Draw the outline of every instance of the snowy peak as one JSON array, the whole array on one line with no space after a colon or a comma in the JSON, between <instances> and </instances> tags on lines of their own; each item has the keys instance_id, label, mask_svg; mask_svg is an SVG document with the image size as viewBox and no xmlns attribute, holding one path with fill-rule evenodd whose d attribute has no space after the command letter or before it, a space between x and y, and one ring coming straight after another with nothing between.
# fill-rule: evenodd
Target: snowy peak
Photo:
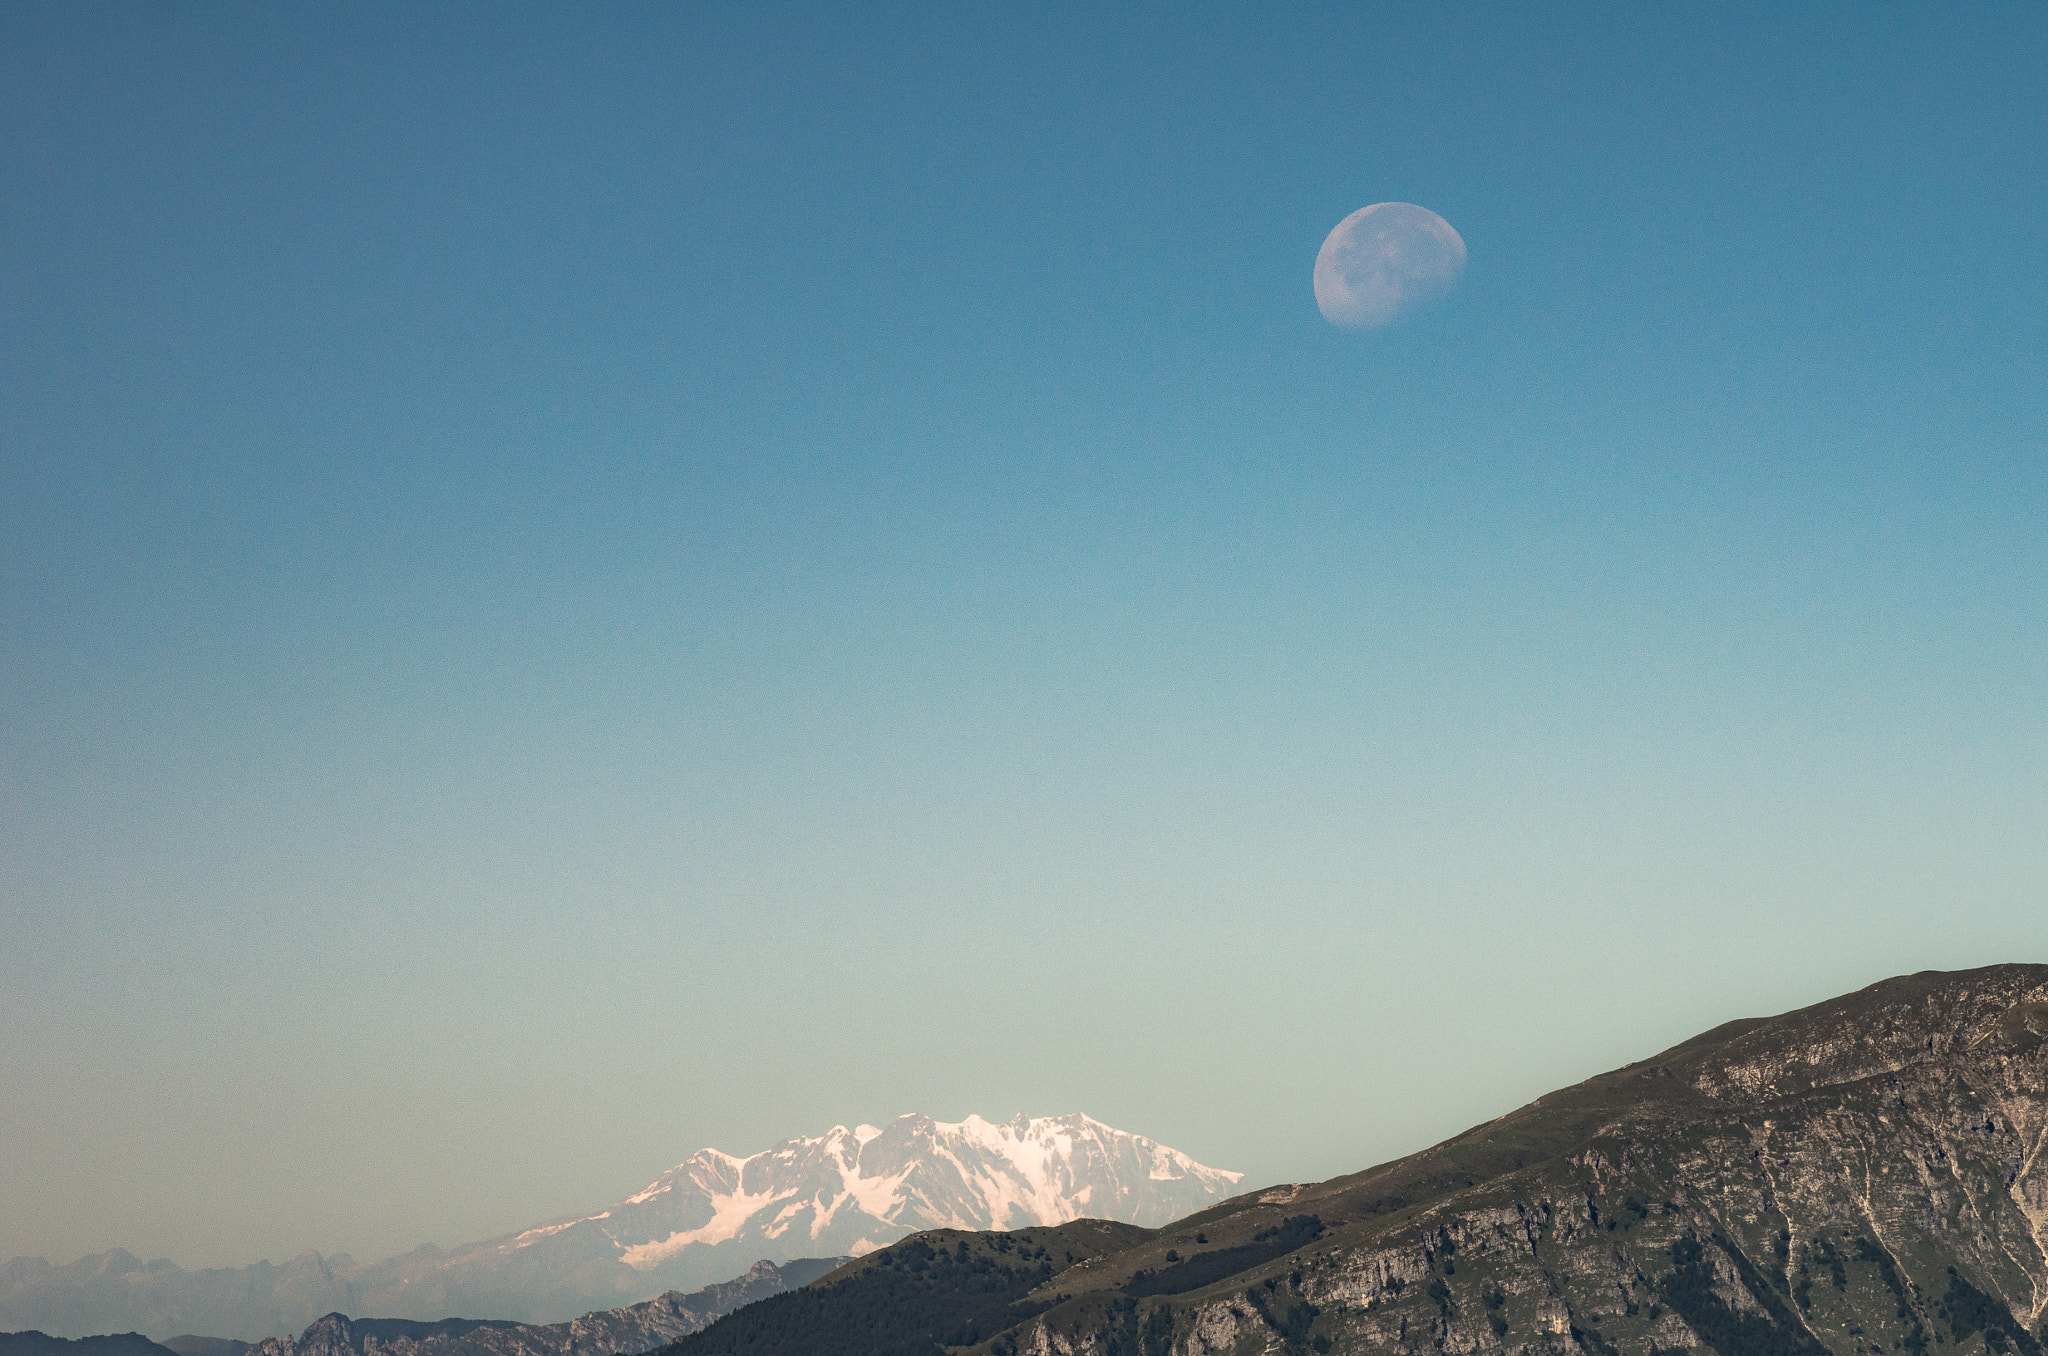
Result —
<instances>
[{"instance_id":1,"label":"snowy peak","mask_svg":"<svg viewBox=\"0 0 2048 1356\"><path fill-rule=\"evenodd\" d=\"M885 1126L833 1127L823 1135L798 1137L744 1159L715 1149L701 1150L603 1214L521 1235L516 1247L554 1243L564 1231L600 1231L619 1262L639 1273L670 1270L687 1260L721 1250L775 1259L835 1252L858 1255L915 1231L929 1228L1006 1229L1062 1223L1085 1215L1156 1226L1231 1195L1242 1175L1205 1167L1179 1151L1080 1115L991 1122L975 1114L951 1124L908 1113Z\"/></svg>"}]
</instances>

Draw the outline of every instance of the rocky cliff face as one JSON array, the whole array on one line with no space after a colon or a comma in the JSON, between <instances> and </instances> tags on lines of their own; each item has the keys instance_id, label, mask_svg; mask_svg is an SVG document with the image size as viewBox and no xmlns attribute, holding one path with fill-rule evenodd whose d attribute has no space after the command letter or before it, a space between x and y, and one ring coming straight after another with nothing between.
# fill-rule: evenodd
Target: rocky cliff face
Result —
<instances>
[{"instance_id":1,"label":"rocky cliff face","mask_svg":"<svg viewBox=\"0 0 2048 1356\"><path fill-rule=\"evenodd\" d=\"M861 1254L925 1228L985 1229L1055 1224L1086 1215L1155 1225L1227 1198L1241 1175L1205 1167L1171 1148L1081 1116L947 1123L909 1114L883 1127L836 1127L825 1135L792 1139L749 1158L703 1149L629 1197L600 1212L545 1223L515 1234L446 1251L430 1246L370 1265L308 1253L285 1265L193 1272L115 1251L60 1268L38 1259L19 1259L0 1270L0 1325L77 1335L131 1328L156 1335L197 1332L252 1339L289 1335L329 1312L428 1321L459 1313L537 1325L727 1280L757 1261Z\"/></svg>"},{"instance_id":2,"label":"rocky cliff face","mask_svg":"<svg viewBox=\"0 0 2048 1356\"><path fill-rule=\"evenodd\" d=\"M1153 1346L1192 1356L1229 1352L1545 1352L1639 1356L1690 1350L1728 1356L1858 1356L1878 1352L2040 1355L2048 1268L2048 967L2006 966L1983 971L1905 977L1781 1018L1733 1023L1646 1061L1562 1091L1415 1157L1335 1182L1270 1191L1184 1221L1091 1279L1092 1292L1018 1335L1018 1349L1043 1352L1112 1351L1146 1308L1171 1312L1171 1335ZM1204 1234L1214 1246L1307 1216L1319 1231L1307 1246L1194 1290L1143 1297L1177 1285L1168 1249L1199 1260Z\"/></svg>"},{"instance_id":3,"label":"rocky cliff face","mask_svg":"<svg viewBox=\"0 0 2048 1356\"><path fill-rule=\"evenodd\" d=\"M1561 1091L1413 1157L1334 1181L1262 1191L1203 1211L1095 1258L1039 1260L1043 1277L971 1237L933 1245L935 1285L999 1285L1001 1305L964 1301L947 1312L951 1348L999 1356L1274 1356L1307 1352L1549 1356L1981 1356L2042 1356L2048 1331L2048 966L2004 966L1972 972L1907 976L1783 1017L1732 1023L1655 1057ZM837 1324L827 1293L844 1294L847 1314L863 1312L862 1286L882 1294L910 1241L803 1292L815 1317L798 1349L812 1356ZM730 1351L778 1356L767 1305L687 1339L676 1355ZM938 1356L930 1333L892 1335L902 1351Z\"/></svg>"}]
</instances>

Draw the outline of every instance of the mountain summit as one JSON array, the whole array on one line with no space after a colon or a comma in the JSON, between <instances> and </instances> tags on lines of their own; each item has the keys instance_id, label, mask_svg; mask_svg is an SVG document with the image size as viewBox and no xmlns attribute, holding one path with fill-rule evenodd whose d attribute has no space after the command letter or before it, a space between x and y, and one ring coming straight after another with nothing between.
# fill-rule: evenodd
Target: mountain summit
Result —
<instances>
[{"instance_id":1,"label":"mountain summit","mask_svg":"<svg viewBox=\"0 0 2048 1356\"><path fill-rule=\"evenodd\" d=\"M705 1149L604 1214L534 1229L512 1241L514 1251L584 1228L608 1237L625 1265L648 1272L701 1247L772 1258L793 1248L803 1255L864 1254L913 1230L926 1228L1009 1229L1062 1223L1085 1215L1147 1225L1159 1225L1225 1198L1243 1175L1204 1167L1182 1153L1080 1115L1034 1119L1021 1116L999 1125L974 1116L952 1125L909 1114L883 1127L835 1127L823 1137L797 1139L745 1159Z\"/></svg>"},{"instance_id":2,"label":"mountain summit","mask_svg":"<svg viewBox=\"0 0 2048 1356\"><path fill-rule=\"evenodd\" d=\"M669 1289L690 1289L737 1274L754 1261L864 1254L921 1229L1006 1229L1065 1222L1085 1215L1156 1226L1228 1197L1242 1175L1205 1167L1175 1150L1080 1115L992 1123L974 1115L952 1124L909 1113L884 1126L835 1127L822 1136L796 1138L745 1158L706 1148L603 1212L558 1221L430 1259L424 1267L398 1258L395 1287L365 1298L378 1309L506 1314L523 1299L558 1291L564 1281L622 1298Z\"/></svg>"},{"instance_id":3,"label":"mountain summit","mask_svg":"<svg viewBox=\"0 0 2048 1356\"><path fill-rule=\"evenodd\" d=\"M363 1318L442 1319L452 1314L544 1324L731 1279L758 1261L864 1254L922 1229L1005 1229L1058 1224L1088 1215L1152 1227L1219 1202L1234 1190L1242 1175L1206 1167L1176 1150L1079 1115L991 1122L974 1115L953 1124L910 1113L882 1126L836 1127L822 1136L795 1138L747 1158L705 1148L612 1207L451 1250L429 1247L369 1265L309 1253L285 1265L191 1272L116 1250L60 1268L38 1259L18 1259L0 1270L0 1326L74 1335L132 1329L161 1335L197 1331L250 1339L291 1335L333 1310Z\"/></svg>"},{"instance_id":4,"label":"mountain summit","mask_svg":"<svg viewBox=\"0 0 2048 1356\"><path fill-rule=\"evenodd\" d=\"M1154 1230L1090 1220L1000 1234L935 1231L894 1244L811 1284L740 1310L667 1350L672 1356L1336 1356L2048 1356L2048 966L2010 965L1965 972L1906 975L1790 1014L1729 1023L1647 1059L1550 1094L1430 1149L1351 1176L1248 1193Z\"/></svg>"}]
</instances>

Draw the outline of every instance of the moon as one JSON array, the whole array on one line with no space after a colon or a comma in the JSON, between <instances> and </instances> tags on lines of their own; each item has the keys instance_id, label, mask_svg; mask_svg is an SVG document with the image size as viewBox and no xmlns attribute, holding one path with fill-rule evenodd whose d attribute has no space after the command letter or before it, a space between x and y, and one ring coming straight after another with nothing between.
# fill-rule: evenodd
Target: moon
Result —
<instances>
[{"instance_id":1,"label":"moon","mask_svg":"<svg viewBox=\"0 0 2048 1356\"><path fill-rule=\"evenodd\" d=\"M1329 234L1318 253L1313 274L1314 293L1321 313L1331 324L1348 329L1376 328L1396 322L1448 291L1465 267L1467 252L1461 236L1440 215L1413 204L1383 201L1348 214Z\"/></svg>"}]
</instances>

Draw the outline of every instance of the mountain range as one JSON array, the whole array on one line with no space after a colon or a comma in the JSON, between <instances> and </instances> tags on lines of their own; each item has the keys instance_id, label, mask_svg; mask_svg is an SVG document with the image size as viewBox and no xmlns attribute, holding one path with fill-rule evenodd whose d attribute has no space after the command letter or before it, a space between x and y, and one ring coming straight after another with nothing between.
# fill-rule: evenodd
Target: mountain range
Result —
<instances>
[{"instance_id":1,"label":"mountain range","mask_svg":"<svg viewBox=\"0 0 2048 1356\"><path fill-rule=\"evenodd\" d=\"M1299 1356L1309 1353L1492 1356L2043 1356L2048 1327L2048 966L2007 965L1966 972L1912 974L1782 1016L1732 1022L1649 1058L1551 1094L1423 1152L1345 1177L1251 1192L1154 1229L1096 1220L1003 1233L938 1230L911 1237L799 1289L741 1309L669 1348L665 1356Z\"/></svg>"},{"instance_id":2,"label":"mountain range","mask_svg":"<svg viewBox=\"0 0 2048 1356\"><path fill-rule=\"evenodd\" d=\"M264 1356L628 1356L649 1351L702 1328L732 1309L804 1284L844 1264L848 1258L826 1258L777 1265L762 1260L733 1281L716 1284L689 1295L671 1291L653 1299L551 1325L523 1325L507 1321L452 1318L429 1322L395 1319L355 1319L333 1312L313 1322L296 1338L269 1338L258 1344L186 1334L155 1343L135 1332L66 1340L38 1332L0 1332L0 1356Z\"/></svg>"},{"instance_id":3,"label":"mountain range","mask_svg":"<svg viewBox=\"0 0 2048 1356\"><path fill-rule=\"evenodd\" d=\"M270 1338L250 1349L252 1356L627 1356L647 1352L701 1329L725 1313L774 1294L798 1287L841 1266L849 1258L805 1259L780 1266L763 1260L732 1281L715 1284L689 1295L671 1291L653 1299L551 1325L522 1325L504 1321L451 1319L433 1323L391 1319L352 1319L336 1312L319 1319L296 1338Z\"/></svg>"},{"instance_id":4,"label":"mountain range","mask_svg":"<svg viewBox=\"0 0 2048 1356\"><path fill-rule=\"evenodd\" d=\"M792 1139L749 1158L703 1149L609 1209L537 1224L520 1232L450 1250L428 1247L368 1265L309 1252L283 1265L192 1271L115 1250L64 1267L20 1257L0 1270L0 1328L74 1335L131 1330L154 1335L197 1332L250 1340L291 1336L327 1313L426 1321L461 1315L545 1325L737 1277L757 1261L862 1254L926 1228L999 1229L1061 1223L1087 1214L1155 1226L1226 1198L1242 1178L1204 1166L1178 1151L1079 1115L991 1122L974 1115L954 1124L907 1114L884 1126L835 1127L825 1135Z\"/></svg>"}]
</instances>

